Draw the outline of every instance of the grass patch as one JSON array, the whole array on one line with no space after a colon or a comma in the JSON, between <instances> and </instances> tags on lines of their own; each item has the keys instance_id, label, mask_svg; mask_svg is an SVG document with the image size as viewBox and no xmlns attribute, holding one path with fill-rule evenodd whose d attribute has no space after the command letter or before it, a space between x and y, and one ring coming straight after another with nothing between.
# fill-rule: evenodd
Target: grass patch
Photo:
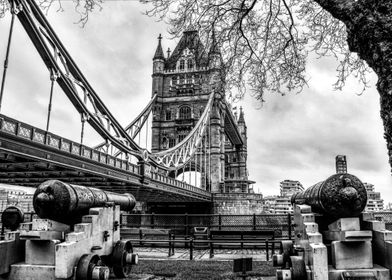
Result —
<instances>
[{"instance_id":1,"label":"grass patch","mask_svg":"<svg viewBox=\"0 0 392 280\"><path fill-rule=\"evenodd\" d=\"M175 260L156 261L154 260L143 260L136 266L131 269L134 274L149 274L159 276L163 276L167 279L178 280L203 280L201 279L210 280L210 279L217 280L223 280L238 279L233 271L233 261L197 261ZM253 262L253 271L248 273L251 276L274 276L276 269L273 267L271 262Z\"/></svg>"}]
</instances>

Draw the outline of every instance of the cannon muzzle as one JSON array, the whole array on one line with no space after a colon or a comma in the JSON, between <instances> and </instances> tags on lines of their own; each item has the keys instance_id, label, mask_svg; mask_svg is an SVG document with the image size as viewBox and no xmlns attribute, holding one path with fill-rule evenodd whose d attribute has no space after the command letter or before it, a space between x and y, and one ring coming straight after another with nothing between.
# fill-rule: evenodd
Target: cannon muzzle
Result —
<instances>
[{"instance_id":1,"label":"cannon muzzle","mask_svg":"<svg viewBox=\"0 0 392 280\"><path fill-rule=\"evenodd\" d=\"M40 218L46 218L60 222L69 224L78 222L81 216L87 214L90 208L107 206L111 204L119 205L121 210L130 211L135 207L136 201L134 197L130 194L121 194L105 191L100 189L68 184L57 180L50 180L41 184L36 190L34 194L33 201L34 210Z\"/></svg>"},{"instance_id":2,"label":"cannon muzzle","mask_svg":"<svg viewBox=\"0 0 392 280\"><path fill-rule=\"evenodd\" d=\"M337 174L333 175L324 181L318 183L301 192L298 192L292 195L291 200L291 204L309 204L314 212L321 213L335 218L352 217L359 216L366 206L367 200L367 194L366 189L362 182L355 176L350 174L344 173L346 174Z\"/></svg>"}]
</instances>

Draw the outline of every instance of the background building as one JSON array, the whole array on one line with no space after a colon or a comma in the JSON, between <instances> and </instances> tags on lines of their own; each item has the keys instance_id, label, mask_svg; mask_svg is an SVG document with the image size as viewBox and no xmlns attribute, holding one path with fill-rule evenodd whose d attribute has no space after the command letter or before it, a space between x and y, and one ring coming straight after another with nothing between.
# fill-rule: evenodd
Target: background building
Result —
<instances>
[{"instance_id":1,"label":"background building","mask_svg":"<svg viewBox=\"0 0 392 280\"><path fill-rule=\"evenodd\" d=\"M285 180L281 182L280 183L280 196L285 197L290 196L291 198L291 195L297 192L302 191L305 189L299 181L289 180Z\"/></svg>"},{"instance_id":2,"label":"background building","mask_svg":"<svg viewBox=\"0 0 392 280\"><path fill-rule=\"evenodd\" d=\"M342 174L347 173L347 165L346 156L344 155L337 155L335 159L336 169L336 173L338 174Z\"/></svg>"},{"instance_id":3,"label":"background building","mask_svg":"<svg viewBox=\"0 0 392 280\"><path fill-rule=\"evenodd\" d=\"M25 213L34 211L33 204L33 194L22 190L16 189L7 188L1 189L0 187L0 212L1 212L7 207L11 205L14 205L20 207L22 211L26 212Z\"/></svg>"},{"instance_id":4,"label":"background building","mask_svg":"<svg viewBox=\"0 0 392 280\"><path fill-rule=\"evenodd\" d=\"M382 198L381 200L381 197L380 192L376 192L374 186L374 185L368 183L364 183L367 193L367 199L368 197L367 204L365 210L366 211L372 212L375 211L383 211L384 209L384 203Z\"/></svg>"}]
</instances>

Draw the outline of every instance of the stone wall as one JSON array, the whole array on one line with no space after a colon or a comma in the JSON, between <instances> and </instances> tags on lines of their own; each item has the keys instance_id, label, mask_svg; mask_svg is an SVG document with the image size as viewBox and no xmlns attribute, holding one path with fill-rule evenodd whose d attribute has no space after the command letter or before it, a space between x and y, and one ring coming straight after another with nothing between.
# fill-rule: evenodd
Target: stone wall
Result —
<instances>
[{"instance_id":1,"label":"stone wall","mask_svg":"<svg viewBox=\"0 0 392 280\"><path fill-rule=\"evenodd\" d=\"M259 214L263 212L263 207L262 194L246 193L221 193L217 194L214 194L213 205L213 214L236 214L240 215Z\"/></svg>"}]
</instances>

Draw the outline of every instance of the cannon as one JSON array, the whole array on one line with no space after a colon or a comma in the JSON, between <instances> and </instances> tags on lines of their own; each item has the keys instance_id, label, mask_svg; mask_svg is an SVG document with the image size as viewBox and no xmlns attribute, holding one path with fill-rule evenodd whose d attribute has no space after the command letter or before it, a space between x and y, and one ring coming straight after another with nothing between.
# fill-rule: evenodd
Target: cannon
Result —
<instances>
[{"instance_id":1,"label":"cannon","mask_svg":"<svg viewBox=\"0 0 392 280\"><path fill-rule=\"evenodd\" d=\"M134 197L130 194L121 194L105 191L100 189L68 184L57 180L50 180L41 184L36 190L33 197L33 206L35 211L40 218L45 219L45 218L68 224L72 224L78 222L83 215L87 214L90 208L97 207L104 207L110 204L120 205L120 210L126 211L130 211L135 207L136 201Z\"/></svg>"},{"instance_id":2,"label":"cannon","mask_svg":"<svg viewBox=\"0 0 392 280\"><path fill-rule=\"evenodd\" d=\"M276 280L300 280L323 279L333 280L356 279L369 279L390 280L390 271L392 267L392 257L389 252L392 248L392 231L385 230L385 223L377 220L369 213L363 212L367 202L367 194L363 183L354 175L344 173L332 175L324 181L318 183L301 192L293 194L291 198L294 212L294 240L282 240L280 254L273 255L273 264L280 267L276 272Z\"/></svg>"},{"instance_id":3,"label":"cannon","mask_svg":"<svg viewBox=\"0 0 392 280\"><path fill-rule=\"evenodd\" d=\"M34 208L39 218L33 220L29 223L21 223L17 231L18 241L24 242L24 249L17 258L19 262L15 263L10 261L9 266L0 271L2 277L9 280L24 279L64 279L87 280L107 280L111 274L118 278L125 278L130 275L132 266L138 263L138 255L134 254L131 242L127 240L120 240L120 210L131 211L136 203L135 198L129 194L119 194L82 186L69 184L56 180L51 180L43 183L37 188L33 198ZM13 229L17 228L21 215L17 209L10 209L7 217Z\"/></svg>"},{"instance_id":4,"label":"cannon","mask_svg":"<svg viewBox=\"0 0 392 280\"><path fill-rule=\"evenodd\" d=\"M322 181L310 187L304 191L293 194L291 198L291 204L306 204L311 206L313 211L321 214L325 214L333 218L354 217L359 216L366 206L367 200L367 194L366 189L362 182L355 176L347 173L343 174L334 174L324 181Z\"/></svg>"}]
</instances>

